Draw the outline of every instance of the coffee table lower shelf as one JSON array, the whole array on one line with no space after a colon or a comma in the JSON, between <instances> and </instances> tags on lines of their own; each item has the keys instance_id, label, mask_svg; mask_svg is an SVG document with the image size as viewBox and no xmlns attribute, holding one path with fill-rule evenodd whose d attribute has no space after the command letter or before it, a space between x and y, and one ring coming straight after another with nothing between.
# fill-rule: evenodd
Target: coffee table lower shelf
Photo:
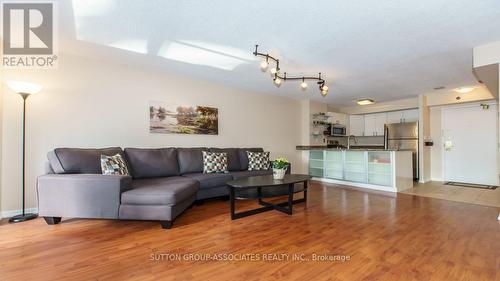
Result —
<instances>
[{"instance_id":1,"label":"coffee table lower shelf","mask_svg":"<svg viewBox=\"0 0 500 281\"><path fill-rule=\"evenodd\" d=\"M307 192L308 186L306 180L301 184L293 184L278 186L257 187L241 190L231 186L229 187L230 199L231 219L233 220L264 212L268 211L275 210L291 215L293 211L293 205L298 203L307 202ZM258 202L262 207L250 210L240 212L236 212L236 200L250 200L253 199L258 199ZM288 195L288 199L286 202L276 203L267 202L262 199L266 198L270 198ZM303 198L293 200L293 194L303 192Z\"/></svg>"}]
</instances>

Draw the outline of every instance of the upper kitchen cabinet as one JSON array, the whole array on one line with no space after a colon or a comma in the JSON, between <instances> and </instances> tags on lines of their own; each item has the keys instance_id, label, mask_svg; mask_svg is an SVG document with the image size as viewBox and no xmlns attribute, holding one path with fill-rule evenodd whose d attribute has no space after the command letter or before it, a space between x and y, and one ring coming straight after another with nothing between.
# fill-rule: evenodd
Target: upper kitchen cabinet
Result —
<instances>
[{"instance_id":1,"label":"upper kitchen cabinet","mask_svg":"<svg viewBox=\"0 0 500 281\"><path fill-rule=\"evenodd\" d=\"M403 111L403 123L408 122L418 122L419 120L419 114L418 109L410 109L412 110L407 110Z\"/></svg>"},{"instance_id":2,"label":"upper kitchen cabinet","mask_svg":"<svg viewBox=\"0 0 500 281\"><path fill-rule=\"evenodd\" d=\"M376 129L376 125L375 114L366 114L368 115L364 115L364 136L375 136Z\"/></svg>"},{"instance_id":3,"label":"upper kitchen cabinet","mask_svg":"<svg viewBox=\"0 0 500 281\"><path fill-rule=\"evenodd\" d=\"M349 134L356 136L384 136L384 125L394 123L417 122L419 113L418 114L418 109L412 109L410 110L394 111L388 112L367 114L363 115L350 115L349 118L350 131Z\"/></svg>"},{"instance_id":4,"label":"upper kitchen cabinet","mask_svg":"<svg viewBox=\"0 0 500 281\"><path fill-rule=\"evenodd\" d=\"M374 114L375 124L375 135L378 136L383 136L384 134L384 126L387 122L387 114L385 113L376 113L378 114Z\"/></svg>"},{"instance_id":5,"label":"upper kitchen cabinet","mask_svg":"<svg viewBox=\"0 0 500 281\"><path fill-rule=\"evenodd\" d=\"M386 121L387 124L397 123L401 123L402 121L402 115L403 117L402 111L390 111L392 112L387 112L386 117L387 120Z\"/></svg>"},{"instance_id":6,"label":"upper kitchen cabinet","mask_svg":"<svg viewBox=\"0 0 500 281\"><path fill-rule=\"evenodd\" d=\"M346 126L347 124L347 114L334 112L329 112L327 113L328 117L328 122L334 124L338 124Z\"/></svg>"},{"instance_id":7,"label":"upper kitchen cabinet","mask_svg":"<svg viewBox=\"0 0 500 281\"><path fill-rule=\"evenodd\" d=\"M361 135L368 136L383 136L384 134L384 125L386 124L387 120L387 114L385 113L377 113L373 114L368 114L364 115L364 134Z\"/></svg>"},{"instance_id":8,"label":"upper kitchen cabinet","mask_svg":"<svg viewBox=\"0 0 500 281\"><path fill-rule=\"evenodd\" d=\"M409 110L397 111L387 112L387 119L386 123L390 124L393 123L418 122L419 116L418 109L411 109Z\"/></svg>"},{"instance_id":9,"label":"upper kitchen cabinet","mask_svg":"<svg viewBox=\"0 0 500 281\"><path fill-rule=\"evenodd\" d=\"M364 115L350 115L349 118L350 127L349 128L350 131L349 132L350 135L359 136L363 136L364 134L365 129L364 126L365 126Z\"/></svg>"}]
</instances>

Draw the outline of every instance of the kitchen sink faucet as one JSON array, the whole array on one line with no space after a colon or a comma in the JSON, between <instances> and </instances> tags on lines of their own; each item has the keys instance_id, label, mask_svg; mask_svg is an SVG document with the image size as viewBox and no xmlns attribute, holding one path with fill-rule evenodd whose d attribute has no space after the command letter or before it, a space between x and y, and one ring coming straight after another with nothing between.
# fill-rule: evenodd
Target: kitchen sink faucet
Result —
<instances>
[{"instance_id":1,"label":"kitchen sink faucet","mask_svg":"<svg viewBox=\"0 0 500 281\"><path fill-rule=\"evenodd\" d=\"M354 143L358 143L358 141L357 137L353 135L349 135L347 141L347 149L350 149L350 145L351 141L350 143L351 137L352 137L354 141Z\"/></svg>"}]
</instances>

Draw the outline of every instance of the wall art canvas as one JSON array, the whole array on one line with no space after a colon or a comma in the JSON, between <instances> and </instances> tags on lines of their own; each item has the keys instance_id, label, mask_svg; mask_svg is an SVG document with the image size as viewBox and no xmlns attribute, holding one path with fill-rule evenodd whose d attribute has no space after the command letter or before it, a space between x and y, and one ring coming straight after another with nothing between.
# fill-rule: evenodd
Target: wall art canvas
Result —
<instances>
[{"instance_id":1,"label":"wall art canvas","mask_svg":"<svg viewBox=\"0 0 500 281\"><path fill-rule=\"evenodd\" d=\"M214 135L218 135L218 109L216 108L203 106L187 106L171 104L163 102L150 101L149 107L150 117L150 133L181 134L191 134Z\"/></svg>"}]
</instances>

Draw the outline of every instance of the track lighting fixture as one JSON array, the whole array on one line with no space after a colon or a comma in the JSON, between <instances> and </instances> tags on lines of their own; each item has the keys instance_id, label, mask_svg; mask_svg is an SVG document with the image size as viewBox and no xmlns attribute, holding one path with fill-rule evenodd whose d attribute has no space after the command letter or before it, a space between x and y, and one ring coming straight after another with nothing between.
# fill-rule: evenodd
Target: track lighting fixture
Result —
<instances>
[{"instance_id":1,"label":"track lighting fixture","mask_svg":"<svg viewBox=\"0 0 500 281\"><path fill-rule=\"evenodd\" d=\"M309 87L305 80L316 80L321 94L324 98L328 93L328 86L325 85L326 81L321 78L321 73L319 73L317 77L311 76L287 76L286 71L282 76L280 73L279 60L268 54L258 52L258 45L256 45L253 54L256 56L266 58L261 62L260 67L261 71L266 72L269 67L269 60L273 61L277 66L270 68L270 74L273 79L273 83L279 88L283 82L289 80L303 80L300 84L301 89L305 91Z\"/></svg>"},{"instance_id":2,"label":"track lighting fixture","mask_svg":"<svg viewBox=\"0 0 500 281\"><path fill-rule=\"evenodd\" d=\"M274 84L278 87L280 87L282 83L282 79L278 77L277 77L273 79Z\"/></svg>"},{"instance_id":3,"label":"track lighting fixture","mask_svg":"<svg viewBox=\"0 0 500 281\"><path fill-rule=\"evenodd\" d=\"M269 57L267 56L265 57L267 58L260 63L260 68L262 72L266 72L269 66L269 62L268 61Z\"/></svg>"}]
</instances>

